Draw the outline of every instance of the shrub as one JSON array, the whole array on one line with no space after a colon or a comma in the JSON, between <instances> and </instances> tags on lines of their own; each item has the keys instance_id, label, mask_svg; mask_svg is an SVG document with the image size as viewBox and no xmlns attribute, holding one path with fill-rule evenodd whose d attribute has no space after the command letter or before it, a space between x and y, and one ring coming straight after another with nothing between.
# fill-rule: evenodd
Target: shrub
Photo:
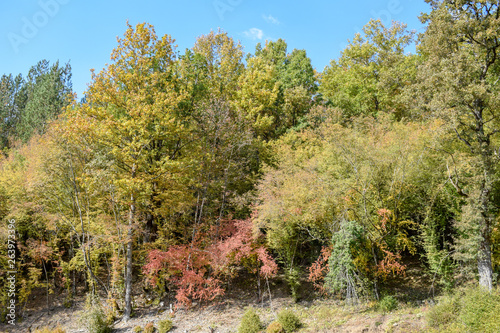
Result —
<instances>
[{"instance_id":1,"label":"shrub","mask_svg":"<svg viewBox=\"0 0 500 333\"><path fill-rule=\"evenodd\" d=\"M500 294L496 291L489 292L476 288L464 289L466 290L457 291L452 295L445 296L440 299L438 304L431 308L428 312L427 317L428 325L441 331L452 332L474 332L491 333L500 331L500 318L498 314L500 311Z\"/></svg>"},{"instance_id":2,"label":"shrub","mask_svg":"<svg viewBox=\"0 0 500 333\"><path fill-rule=\"evenodd\" d=\"M398 305L398 303L395 297L391 296L385 296L380 300L379 305L379 309L384 312L389 312L396 309Z\"/></svg>"},{"instance_id":3,"label":"shrub","mask_svg":"<svg viewBox=\"0 0 500 333\"><path fill-rule=\"evenodd\" d=\"M274 321L267 327L266 332L267 333L283 333L284 331L282 326L279 322L275 321Z\"/></svg>"},{"instance_id":4,"label":"shrub","mask_svg":"<svg viewBox=\"0 0 500 333\"><path fill-rule=\"evenodd\" d=\"M302 325L299 318L297 317L293 311L288 309L283 309L285 310L280 311L277 316L278 317L278 321L281 325L283 329L286 333L289 333L294 332L299 329Z\"/></svg>"},{"instance_id":5,"label":"shrub","mask_svg":"<svg viewBox=\"0 0 500 333\"><path fill-rule=\"evenodd\" d=\"M142 327L140 326L136 326L133 331L135 333L142 333L143 331Z\"/></svg>"},{"instance_id":6,"label":"shrub","mask_svg":"<svg viewBox=\"0 0 500 333\"><path fill-rule=\"evenodd\" d=\"M173 324L171 320L167 319L163 320L161 320L158 324L158 329L159 333L166 333L170 331L173 327Z\"/></svg>"},{"instance_id":7,"label":"shrub","mask_svg":"<svg viewBox=\"0 0 500 333\"><path fill-rule=\"evenodd\" d=\"M62 328L59 326L57 326L57 327L53 329L48 327L45 327L35 330L34 333L66 333L66 331Z\"/></svg>"},{"instance_id":8,"label":"shrub","mask_svg":"<svg viewBox=\"0 0 500 333\"><path fill-rule=\"evenodd\" d=\"M146 324L144 328L143 333L153 333L155 330L154 324L151 322L150 322Z\"/></svg>"},{"instance_id":9,"label":"shrub","mask_svg":"<svg viewBox=\"0 0 500 333\"><path fill-rule=\"evenodd\" d=\"M86 303L86 308L80 317L80 321L84 327L88 330L89 333L110 333L112 330L112 325L108 322L106 314L98 298L94 296L88 295Z\"/></svg>"},{"instance_id":10,"label":"shrub","mask_svg":"<svg viewBox=\"0 0 500 333\"><path fill-rule=\"evenodd\" d=\"M286 270L286 274L285 277L288 284L290 288L292 298L293 298L296 303L300 297L300 288L301 284L300 279L300 271L295 267Z\"/></svg>"},{"instance_id":11,"label":"shrub","mask_svg":"<svg viewBox=\"0 0 500 333\"><path fill-rule=\"evenodd\" d=\"M457 314L459 310L458 298L453 295L450 296L442 297L436 305L431 308L427 313L427 321L429 326L437 328L442 326L447 325L453 321Z\"/></svg>"},{"instance_id":12,"label":"shrub","mask_svg":"<svg viewBox=\"0 0 500 333\"><path fill-rule=\"evenodd\" d=\"M487 292L478 288L466 290L464 297L460 298L462 305L459 314L459 322L463 323L465 327L468 331L483 332L500 332L500 320L499 316L500 306L500 295L496 292Z\"/></svg>"},{"instance_id":13,"label":"shrub","mask_svg":"<svg viewBox=\"0 0 500 333\"><path fill-rule=\"evenodd\" d=\"M258 315L253 308L249 308L244 314L240 323L240 325L238 329L238 333L257 333L261 330L262 326L260 319Z\"/></svg>"}]
</instances>

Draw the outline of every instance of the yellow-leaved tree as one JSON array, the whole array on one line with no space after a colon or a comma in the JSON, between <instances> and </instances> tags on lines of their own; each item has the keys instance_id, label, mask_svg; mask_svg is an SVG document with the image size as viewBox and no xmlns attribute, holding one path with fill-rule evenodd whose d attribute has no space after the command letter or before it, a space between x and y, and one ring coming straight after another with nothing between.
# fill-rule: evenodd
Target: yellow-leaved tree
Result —
<instances>
[{"instance_id":1,"label":"yellow-leaved tree","mask_svg":"<svg viewBox=\"0 0 500 333\"><path fill-rule=\"evenodd\" d=\"M97 150L99 155L112 162L100 167L98 163L89 164L89 168L106 168L108 176L106 180L110 189L110 200L116 201L119 207L125 207L118 215L127 224L126 246L125 293L124 320L130 319L132 298L131 294L134 232L149 213L161 214L165 215L178 209L183 204L189 204L189 195L182 183L189 177L183 177L188 161L181 151L189 140L189 123L187 117L181 115L179 105L186 97L178 79L174 40L168 35L159 38L150 24L142 23L133 28L129 23L123 38L118 38L118 45L113 51L111 57L112 63L97 74L93 73L92 81L86 95L86 103L70 108L65 115L68 125L66 135L78 142L83 137L90 138L92 142L90 149ZM88 172L90 178L94 173Z\"/></svg>"}]
</instances>

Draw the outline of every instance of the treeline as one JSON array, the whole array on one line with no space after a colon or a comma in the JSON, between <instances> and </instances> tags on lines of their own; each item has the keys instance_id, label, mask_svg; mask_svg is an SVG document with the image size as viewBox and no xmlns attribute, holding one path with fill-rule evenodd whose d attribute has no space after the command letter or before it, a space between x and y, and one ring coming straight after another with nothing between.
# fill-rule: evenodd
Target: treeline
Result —
<instances>
[{"instance_id":1,"label":"treeline","mask_svg":"<svg viewBox=\"0 0 500 333\"><path fill-rule=\"evenodd\" d=\"M133 281L144 281L144 288L152 288L159 298L172 290L180 304L212 300L223 294L226 283L243 272L254 275L260 298L271 289L269 282L282 269L293 296L297 298L304 273L322 292L337 293L353 301L362 296L377 298L385 278L405 273L404 257L418 258L445 288L477 278L481 286L491 289L498 271L500 234L498 228L499 189L498 148L499 73L499 7L497 1L430 1L432 12L421 16L427 31L418 37L399 22L385 28L380 21L371 21L321 73L315 72L305 50L288 50L285 40L269 41L245 57L241 45L221 30L199 37L193 47L179 54L170 35L157 36L152 25L144 23L128 28L111 55L112 63L94 75L82 102L71 97L70 68L43 61L33 68L27 78L3 75L0 86L3 155L0 178L0 216L3 222L1 252L7 254L7 223L15 219L18 302L24 306L34 288L44 287L46 291L65 290L69 303L82 283L90 291L117 300L126 320L131 314ZM416 55L404 50L416 42ZM8 255L0 258L6 268Z\"/></svg>"}]
</instances>

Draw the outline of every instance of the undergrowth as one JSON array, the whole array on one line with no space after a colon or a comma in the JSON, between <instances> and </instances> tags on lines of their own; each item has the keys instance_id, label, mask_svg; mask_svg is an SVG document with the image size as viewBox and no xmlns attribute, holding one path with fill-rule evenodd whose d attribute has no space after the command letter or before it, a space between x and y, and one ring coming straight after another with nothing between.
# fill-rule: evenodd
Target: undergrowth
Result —
<instances>
[{"instance_id":1,"label":"undergrowth","mask_svg":"<svg viewBox=\"0 0 500 333\"><path fill-rule=\"evenodd\" d=\"M443 296L439 299L438 303L429 310L427 314L427 322L431 332L448 332L452 333L467 332L474 332L489 333L500 332L500 294L499 290L494 290L490 292L485 291L478 288L457 289L453 294Z\"/></svg>"}]
</instances>

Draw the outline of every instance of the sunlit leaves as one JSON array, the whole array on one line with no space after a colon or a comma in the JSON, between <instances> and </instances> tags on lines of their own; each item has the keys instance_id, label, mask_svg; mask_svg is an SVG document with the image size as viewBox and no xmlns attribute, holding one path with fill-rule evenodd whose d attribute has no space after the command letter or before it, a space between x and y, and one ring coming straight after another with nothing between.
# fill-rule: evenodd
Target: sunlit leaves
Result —
<instances>
[{"instance_id":1,"label":"sunlit leaves","mask_svg":"<svg viewBox=\"0 0 500 333\"><path fill-rule=\"evenodd\" d=\"M332 61L322 74L321 78L320 93L334 106L343 110L345 117L364 115L376 115L380 112L394 113L398 119L406 115L405 105L398 96L405 86L409 85L414 79L416 68L416 58L412 55L405 55L405 49L412 41L414 33L406 31L406 25L395 22L390 28L384 27L381 22L372 20L363 29L364 35L357 34L342 53L341 58Z\"/></svg>"}]
</instances>

